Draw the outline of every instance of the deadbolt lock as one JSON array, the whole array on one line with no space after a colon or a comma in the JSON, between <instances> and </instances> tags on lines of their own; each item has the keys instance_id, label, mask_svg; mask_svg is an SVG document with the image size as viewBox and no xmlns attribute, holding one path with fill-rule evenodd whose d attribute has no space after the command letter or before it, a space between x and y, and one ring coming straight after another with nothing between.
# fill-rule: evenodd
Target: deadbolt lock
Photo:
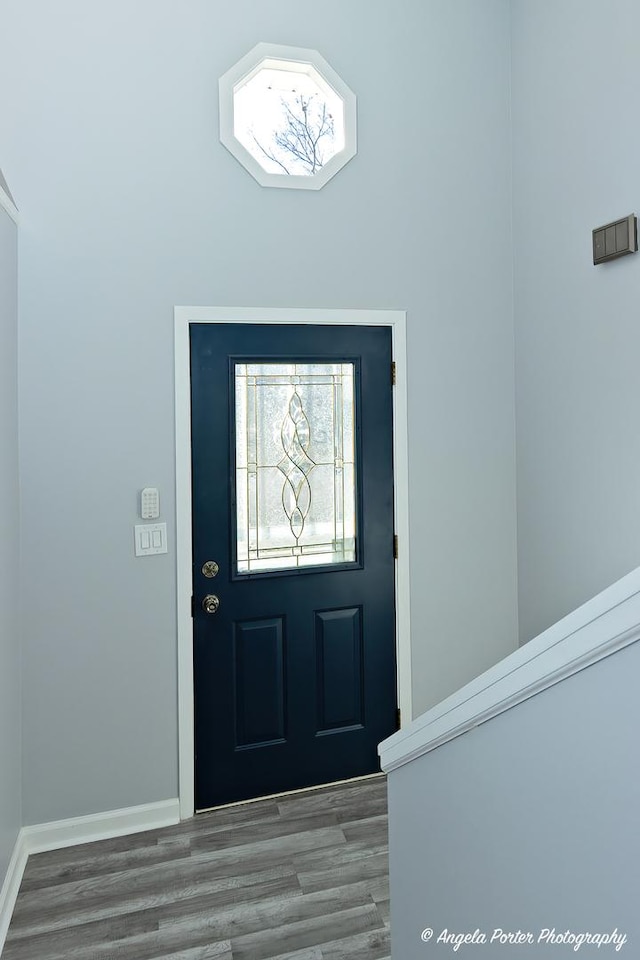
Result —
<instances>
[{"instance_id":1,"label":"deadbolt lock","mask_svg":"<svg viewBox=\"0 0 640 960\"><path fill-rule=\"evenodd\" d=\"M219 598L213 594L207 594L202 601L202 607L205 613L210 614L214 614L218 611L220 604Z\"/></svg>"},{"instance_id":2,"label":"deadbolt lock","mask_svg":"<svg viewBox=\"0 0 640 960\"><path fill-rule=\"evenodd\" d=\"M219 565L214 561L206 561L202 567L202 572L205 577L210 578L215 578L219 571Z\"/></svg>"}]
</instances>

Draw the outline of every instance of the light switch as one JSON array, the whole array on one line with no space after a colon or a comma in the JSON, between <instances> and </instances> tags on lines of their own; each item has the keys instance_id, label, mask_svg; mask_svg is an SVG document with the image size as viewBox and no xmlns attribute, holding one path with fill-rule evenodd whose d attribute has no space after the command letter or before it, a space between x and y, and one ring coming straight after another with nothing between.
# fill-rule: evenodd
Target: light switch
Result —
<instances>
[{"instance_id":1,"label":"light switch","mask_svg":"<svg viewBox=\"0 0 640 960\"><path fill-rule=\"evenodd\" d=\"M604 259L606 255L605 250L605 231L602 229L593 231L593 249L594 265Z\"/></svg>"},{"instance_id":2,"label":"light switch","mask_svg":"<svg viewBox=\"0 0 640 960\"><path fill-rule=\"evenodd\" d=\"M637 233L637 216L632 215L594 229L592 233L593 243L593 263L597 264L637 252L638 248Z\"/></svg>"},{"instance_id":3,"label":"light switch","mask_svg":"<svg viewBox=\"0 0 640 960\"><path fill-rule=\"evenodd\" d=\"M135 525L135 556L147 556L167 553L167 530L166 523L159 523L157 524L141 524Z\"/></svg>"},{"instance_id":4,"label":"light switch","mask_svg":"<svg viewBox=\"0 0 640 960\"><path fill-rule=\"evenodd\" d=\"M623 220L616 224L616 240L615 244L616 248L616 252L623 252L629 249L629 224L627 220Z\"/></svg>"}]
</instances>

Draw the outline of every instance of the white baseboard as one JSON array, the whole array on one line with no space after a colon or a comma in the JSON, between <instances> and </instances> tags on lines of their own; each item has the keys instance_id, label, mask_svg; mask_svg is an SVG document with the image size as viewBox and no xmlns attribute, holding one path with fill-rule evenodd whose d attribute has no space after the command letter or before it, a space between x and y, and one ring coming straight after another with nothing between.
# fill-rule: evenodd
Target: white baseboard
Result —
<instances>
[{"instance_id":1,"label":"white baseboard","mask_svg":"<svg viewBox=\"0 0 640 960\"><path fill-rule=\"evenodd\" d=\"M23 827L29 855L30 854L146 831L176 824L180 821L178 799L170 800L36 825Z\"/></svg>"},{"instance_id":2,"label":"white baseboard","mask_svg":"<svg viewBox=\"0 0 640 960\"><path fill-rule=\"evenodd\" d=\"M24 829L21 829L16 840L14 849L0 893L0 956L2 952L17 897L28 856L24 833Z\"/></svg>"},{"instance_id":3,"label":"white baseboard","mask_svg":"<svg viewBox=\"0 0 640 960\"><path fill-rule=\"evenodd\" d=\"M20 831L0 894L0 951L1 955L27 860L31 854L157 829L180 823L179 802L178 798L169 800L47 823L23 827Z\"/></svg>"}]
</instances>

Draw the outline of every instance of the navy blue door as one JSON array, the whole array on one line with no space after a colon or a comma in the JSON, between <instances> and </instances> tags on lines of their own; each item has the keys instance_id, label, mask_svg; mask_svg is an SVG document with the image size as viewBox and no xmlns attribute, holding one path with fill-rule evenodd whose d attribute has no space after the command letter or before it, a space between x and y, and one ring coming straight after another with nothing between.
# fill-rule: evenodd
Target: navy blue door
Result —
<instances>
[{"instance_id":1,"label":"navy blue door","mask_svg":"<svg viewBox=\"0 0 640 960\"><path fill-rule=\"evenodd\" d=\"M396 729L396 691L391 362L391 330L385 327L240 324L192 324L191 331L194 667L195 679L196 809L205 809L220 804L365 775L378 770L377 744Z\"/></svg>"}]
</instances>

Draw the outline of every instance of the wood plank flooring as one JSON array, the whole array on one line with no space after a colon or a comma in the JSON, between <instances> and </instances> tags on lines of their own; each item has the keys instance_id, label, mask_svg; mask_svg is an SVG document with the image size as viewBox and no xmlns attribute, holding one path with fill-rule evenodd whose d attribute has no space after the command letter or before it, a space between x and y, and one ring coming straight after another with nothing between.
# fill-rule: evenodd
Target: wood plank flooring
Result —
<instances>
[{"instance_id":1,"label":"wood plank flooring","mask_svg":"<svg viewBox=\"0 0 640 960\"><path fill-rule=\"evenodd\" d=\"M169 828L35 855L29 859L1 960L277 960L389 960L388 885L386 783L383 777L214 811Z\"/></svg>"}]
</instances>

